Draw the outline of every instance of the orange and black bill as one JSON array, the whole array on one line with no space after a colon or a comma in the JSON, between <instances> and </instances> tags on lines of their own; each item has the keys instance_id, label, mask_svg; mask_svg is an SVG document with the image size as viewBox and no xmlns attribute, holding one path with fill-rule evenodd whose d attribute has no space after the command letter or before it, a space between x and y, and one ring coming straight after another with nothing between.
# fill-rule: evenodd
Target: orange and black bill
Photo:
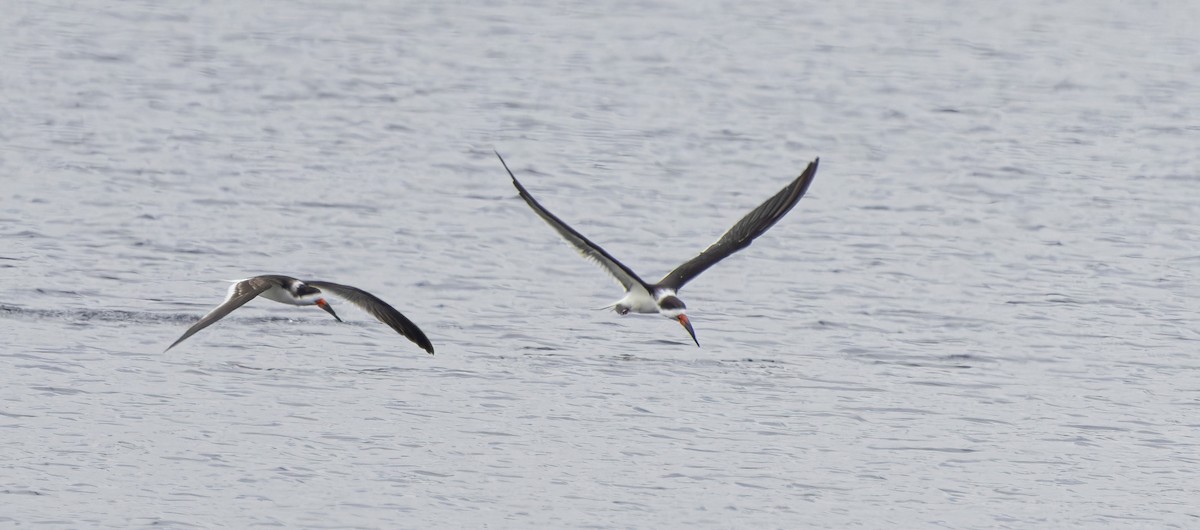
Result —
<instances>
[{"instance_id":1,"label":"orange and black bill","mask_svg":"<svg viewBox=\"0 0 1200 530\"><path fill-rule=\"evenodd\" d=\"M698 347L700 346L697 339L693 328L687 316L681 314L678 318L679 323L685 328Z\"/></svg>"}]
</instances>

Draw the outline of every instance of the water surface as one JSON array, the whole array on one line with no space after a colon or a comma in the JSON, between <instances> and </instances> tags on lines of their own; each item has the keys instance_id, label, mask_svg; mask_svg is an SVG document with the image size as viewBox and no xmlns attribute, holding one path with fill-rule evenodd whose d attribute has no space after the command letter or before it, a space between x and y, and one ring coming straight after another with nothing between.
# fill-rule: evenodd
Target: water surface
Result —
<instances>
[{"instance_id":1,"label":"water surface","mask_svg":"<svg viewBox=\"0 0 1200 530\"><path fill-rule=\"evenodd\" d=\"M1195 527L1198 511L1198 231L1197 4L1021 0L1013 3L632 2L415 6L402 3L8 3L0 27L0 338L0 522L63 527L872 527ZM801 205L753 246L710 270L684 290L702 349L671 321L595 311L621 295L614 282L571 250L518 199L492 150L497 148L540 201L645 276L654 279L699 251L819 156L821 172ZM166 354L162 350L224 296L225 279L275 273L358 285L391 302L424 329L439 351L431 358L360 311L342 308L343 325L318 310L255 301Z\"/></svg>"}]
</instances>

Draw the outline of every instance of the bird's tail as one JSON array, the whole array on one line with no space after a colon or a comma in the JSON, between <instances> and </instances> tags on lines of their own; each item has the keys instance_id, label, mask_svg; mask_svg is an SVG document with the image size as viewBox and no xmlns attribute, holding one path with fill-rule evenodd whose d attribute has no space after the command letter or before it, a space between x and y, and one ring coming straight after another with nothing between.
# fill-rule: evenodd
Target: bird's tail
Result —
<instances>
[{"instance_id":1,"label":"bird's tail","mask_svg":"<svg viewBox=\"0 0 1200 530\"><path fill-rule=\"evenodd\" d=\"M597 310L613 310L617 313L621 315L626 315L629 311L629 307L621 305L621 301L618 301L603 307L595 308Z\"/></svg>"}]
</instances>

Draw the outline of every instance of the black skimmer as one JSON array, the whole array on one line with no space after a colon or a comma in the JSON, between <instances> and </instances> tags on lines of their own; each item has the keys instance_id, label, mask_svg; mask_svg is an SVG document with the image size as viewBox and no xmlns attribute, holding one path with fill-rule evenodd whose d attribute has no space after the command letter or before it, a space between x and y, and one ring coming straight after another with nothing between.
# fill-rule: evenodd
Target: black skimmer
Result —
<instances>
[{"instance_id":1,"label":"black skimmer","mask_svg":"<svg viewBox=\"0 0 1200 530\"><path fill-rule=\"evenodd\" d=\"M263 275L236 281L229 289L225 301L198 321L167 349L168 350L260 295L268 299L285 304L301 306L315 305L329 313L340 322L342 321L327 301L319 296L323 291L336 295L356 305L413 342L430 354L435 352L430 341L416 325L394 308L374 295L355 287L322 281L303 281L283 275Z\"/></svg>"},{"instance_id":2,"label":"black skimmer","mask_svg":"<svg viewBox=\"0 0 1200 530\"><path fill-rule=\"evenodd\" d=\"M626 290L625 297L606 308L614 308L617 313L624 315L630 312L651 314L656 313L680 322L699 347L691 322L686 315L686 304L676 296L679 289L713 265L749 245L783 217L803 196L814 178L820 158L811 162L804 172L779 192L746 215L717 241L697 256L676 268L656 283L647 283L628 267L540 205L517 179L497 151L498 157L508 172L521 197L533 210L586 258L593 260L606 269Z\"/></svg>"}]
</instances>

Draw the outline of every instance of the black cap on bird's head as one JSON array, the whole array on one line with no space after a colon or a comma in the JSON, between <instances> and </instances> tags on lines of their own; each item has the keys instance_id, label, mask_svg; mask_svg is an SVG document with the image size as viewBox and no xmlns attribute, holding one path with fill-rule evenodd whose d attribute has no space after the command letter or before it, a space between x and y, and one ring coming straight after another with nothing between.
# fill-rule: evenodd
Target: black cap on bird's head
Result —
<instances>
[{"instance_id":1,"label":"black cap on bird's head","mask_svg":"<svg viewBox=\"0 0 1200 530\"><path fill-rule=\"evenodd\" d=\"M309 285L299 280L293 280L293 281L285 283L285 287L296 297L303 297L321 293L320 289Z\"/></svg>"}]
</instances>

